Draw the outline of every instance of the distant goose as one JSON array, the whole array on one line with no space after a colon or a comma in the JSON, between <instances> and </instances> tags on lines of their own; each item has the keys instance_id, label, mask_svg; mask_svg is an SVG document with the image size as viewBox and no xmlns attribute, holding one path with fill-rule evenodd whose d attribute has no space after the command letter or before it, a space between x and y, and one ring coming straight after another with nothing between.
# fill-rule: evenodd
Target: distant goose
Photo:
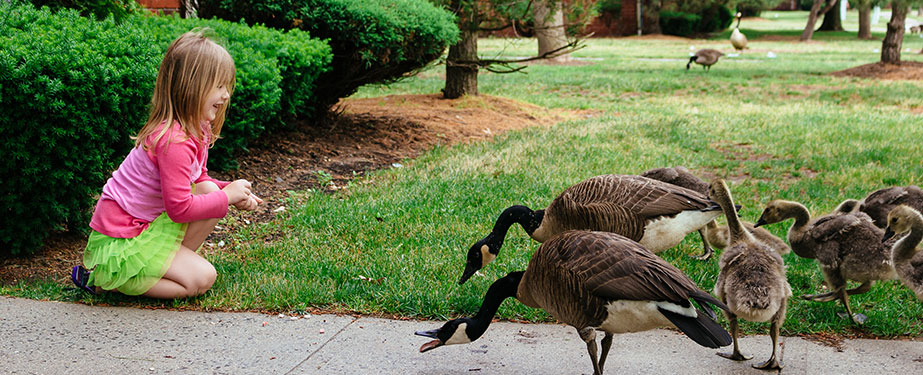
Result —
<instances>
[{"instance_id":1,"label":"distant goose","mask_svg":"<svg viewBox=\"0 0 923 375\"><path fill-rule=\"evenodd\" d=\"M905 204L918 211L923 210L923 191L916 185L885 188L872 192L861 201L858 210L869 215L879 228L886 228L888 215L898 205Z\"/></svg>"},{"instance_id":2,"label":"distant goose","mask_svg":"<svg viewBox=\"0 0 923 375\"><path fill-rule=\"evenodd\" d=\"M663 168L656 168L644 172L640 175L686 188L707 195L709 190L709 184L682 166ZM729 241L728 226L718 226L715 221L711 221L704 227L698 230L703 242L703 254L693 257L697 259L705 260L710 258L713 253L712 247L722 249L726 247ZM754 227L754 223L742 222L743 226L760 241L767 244L781 255L786 254L790 252L789 246L782 240L763 228Z\"/></svg>"},{"instance_id":3,"label":"distant goose","mask_svg":"<svg viewBox=\"0 0 923 375\"><path fill-rule=\"evenodd\" d=\"M886 241L896 234L909 233L893 245L891 259L898 277L905 286L912 290L918 299L923 300L923 252L918 251L917 247L923 238L923 217L920 212L906 205L901 205L891 211L887 220L888 225L882 241Z\"/></svg>"},{"instance_id":4,"label":"distant goose","mask_svg":"<svg viewBox=\"0 0 923 375\"><path fill-rule=\"evenodd\" d=\"M419 332L415 334L436 339L421 346L420 351L425 352L440 346L469 343L479 338L487 329L500 304L508 297L514 297L527 306L544 309L556 319L574 327L586 345L593 367L593 374L601 374L615 333L639 332L659 327L676 327L700 345L713 349L731 344L731 337L715 320L714 313L707 304L726 309L725 305L701 289L682 272L635 242L617 234L605 232L567 231L542 244L534 254L525 271L513 272L493 283L485 296L481 308L474 317L451 320L438 329ZM597 357L596 330L604 332L601 355ZM696 308L690 300L695 301L701 308Z\"/></svg>"},{"instance_id":5,"label":"distant goose","mask_svg":"<svg viewBox=\"0 0 923 375\"><path fill-rule=\"evenodd\" d=\"M804 295L802 299L825 302L840 298L850 318L857 324L863 323L866 318L863 314L853 314L849 304L848 296L868 292L876 280L888 280L897 278L890 261L890 250L894 240L888 243L882 244L881 239L884 233L882 229L875 226L869 216L863 212L851 213L835 213L811 220L807 208L796 202L781 200L775 200L768 203L756 225L759 226L783 221L789 218L794 218L795 222L789 230L788 237L793 252L801 257L817 259L825 280L833 291L815 295ZM847 290L846 285L847 279L863 283L856 288Z\"/></svg>"},{"instance_id":6,"label":"distant goose","mask_svg":"<svg viewBox=\"0 0 923 375\"><path fill-rule=\"evenodd\" d=\"M737 19L737 24L732 32L730 39L731 43L736 50L741 51L746 48L747 43L747 39L745 35L739 31L739 27L742 15L739 11L735 16Z\"/></svg>"},{"instance_id":7,"label":"distant goose","mask_svg":"<svg viewBox=\"0 0 923 375\"><path fill-rule=\"evenodd\" d=\"M477 271L495 259L501 248L510 226L517 222L536 241L543 242L564 231L578 229L603 231L621 234L656 253L675 246L689 233L698 229L721 214L720 207L701 193L652 179L633 175L603 175L593 177L569 187L559 194L546 209L534 211L525 206L519 205L512 206L503 211L497 220L491 233L471 246L468 252L465 270L459 281L461 285Z\"/></svg>"},{"instance_id":8,"label":"distant goose","mask_svg":"<svg viewBox=\"0 0 923 375\"><path fill-rule=\"evenodd\" d=\"M687 71L689 70L690 66L693 62L703 66L706 71L709 71L711 66L718 62L719 58L725 55L721 52L713 49L702 49L697 51L696 51L694 55L690 57L689 61L687 64Z\"/></svg>"},{"instance_id":9,"label":"distant goose","mask_svg":"<svg viewBox=\"0 0 923 375\"><path fill-rule=\"evenodd\" d=\"M755 322L771 321L770 335L773 344L771 357L762 364L752 366L759 369L781 369L783 365L777 354L779 331L785 320L788 299L793 295L786 278L785 267L782 259L777 252L758 240L746 230L740 221L734 208L730 192L724 180L718 179L712 183L710 196L723 207L728 222L729 236L728 244L719 261L719 273L714 292L729 308L728 316L734 345L732 353L718 353L723 357L738 361L752 358L741 353L738 344L738 317Z\"/></svg>"}]
</instances>

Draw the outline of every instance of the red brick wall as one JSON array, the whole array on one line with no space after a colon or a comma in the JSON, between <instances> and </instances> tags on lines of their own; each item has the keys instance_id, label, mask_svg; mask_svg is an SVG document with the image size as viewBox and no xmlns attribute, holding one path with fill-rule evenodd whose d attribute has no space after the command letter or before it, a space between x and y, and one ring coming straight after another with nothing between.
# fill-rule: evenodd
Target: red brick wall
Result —
<instances>
[{"instance_id":1,"label":"red brick wall","mask_svg":"<svg viewBox=\"0 0 923 375\"><path fill-rule=\"evenodd\" d=\"M180 0L138 0L139 4L149 9L158 9L169 8L178 9L180 5Z\"/></svg>"},{"instance_id":2,"label":"red brick wall","mask_svg":"<svg viewBox=\"0 0 923 375\"><path fill-rule=\"evenodd\" d=\"M623 0L622 3L620 18L617 23L617 33L620 35L635 35L637 32L637 4L636 0Z\"/></svg>"},{"instance_id":3,"label":"red brick wall","mask_svg":"<svg viewBox=\"0 0 923 375\"><path fill-rule=\"evenodd\" d=\"M139 4L145 8L154 11L160 11L167 14L171 13L178 12L180 7L180 0L138 0Z\"/></svg>"}]
</instances>

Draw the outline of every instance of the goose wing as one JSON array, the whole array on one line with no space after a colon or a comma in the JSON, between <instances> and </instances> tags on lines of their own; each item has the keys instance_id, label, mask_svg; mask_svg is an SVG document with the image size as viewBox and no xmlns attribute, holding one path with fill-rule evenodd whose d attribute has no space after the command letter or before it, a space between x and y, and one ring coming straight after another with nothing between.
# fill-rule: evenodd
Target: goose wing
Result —
<instances>
[{"instance_id":1,"label":"goose wing","mask_svg":"<svg viewBox=\"0 0 923 375\"><path fill-rule=\"evenodd\" d=\"M680 271L639 244L617 234L605 232L570 231L560 235L542 245L530 264L526 274L531 273L537 256L540 263L551 269L544 271L562 276L556 282L576 286L572 290L583 296L588 311L592 312L592 320L598 323L606 314L603 306L613 301L623 300L648 301L656 303L659 312L694 341L704 346L714 348L731 344L731 337L715 320L715 313L706 303L728 310L727 306L709 294L699 289L695 283ZM697 301L702 309L695 309L689 299ZM565 310L559 306L554 306L557 312Z\"/></svg>"},{"instance_id":2,"label":"goose wing","mask_svg":"<svg viewBox=\"0 0 923 375\"><path fill-rule=\"evenodd\" d=\"M649 178L631 175L603 175L588 179L566 189L549 207L547 212L555 208L557 213L578 212L582 210L591 210L615 212L621 210L632 216L645 222L666 215L675 215L686 210L703 210L716 205L704 195L695 191Z\"/></svg>"},{"instance_id":3,"label":"goose wing","mask_svg":"<svg viewBox=\"0 0 923 375\"><path fill-rule=\"evenodd\" d=\"M861 227L864 222L871 222L871 219L865 213L855 213L857 214L826 215L816 219L811 227L807 232L808 236L818 242L825 242L834 241Z\"/></svg>"},{"instance_id":4,"label":"goose wing","mask_svg":"<svg viewBox=\"0 0 923 375\"><path fill-rule=\"evenodd\" d=\"M914 185L903 187L893 187L881 189L871 193L865 198L860 206L860 211L867 213L874 221L877 226L882 227L886 226L887 215L893 207L902 204L907 204L918 210L923 209L923 190Z\"/></svg>"},{"instance_id":5,"label":"goose wing","mask_svg":"<svg viewBox=\"0 0 923 375\"><path fill-rule=\"evenodd\" d=\"M563 234L557 239L560 243L548 248L557 250L553 256L556 264L578 276L589 293L606 300L641 300L664 301L687 304L691 293L698 290L696 284L680 271L637 243L615 233L574 231Z\"/></svg>"}]
</instances>

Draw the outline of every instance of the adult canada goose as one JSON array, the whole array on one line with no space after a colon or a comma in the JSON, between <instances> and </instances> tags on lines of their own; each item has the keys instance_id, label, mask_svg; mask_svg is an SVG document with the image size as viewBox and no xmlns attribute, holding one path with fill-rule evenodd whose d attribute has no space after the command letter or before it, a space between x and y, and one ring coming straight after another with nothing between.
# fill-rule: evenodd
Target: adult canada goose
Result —
<instances>
[{"instance_id":1,"label":"adult canada goose","mask_svg":"<svg viewBox=\"0 0 923 375\"><path fill-rule=\"evenodd\" d=\"M768 246L758 240L743 227L734 208L730 192L724 180L716 179L711 186L711 197L722 206L728 222L729 234L728 245L719 260L719 273L715 288L715 295L729 306L728 316L734 345L732 353L717 353L723 357L738 361L752 358L741 353L738 344L738 317L749 321L758 322L771 321L770 334L773 346L770 358L762 364L752 366L759 369L781 369L783 365L777 354L779 330L785 319L788 298L792 297L792 291L786 279L784 263L780 255Z\"/></svg>"},{"instance_id":2,"label":"adult canada goose","mask_svg":"<svg viewBox=\"0 0 923 375\"><path fill-rule=\"evenodd\" d=\"M918 211L923 210L923 191L916 185L884 188L875 191L866 196L860 203L858 210L867 214L871 217L877 227L884 228L887 226L888 215L892 209L902 204L908 205Z\"/></svg>"},{"instance_id":3,"label":"adult canada goose","mask_svg":"<svg viewBox=\"0 0 923 375\"><path fill-rule=\"evenodd\" d=\"M530 237L541 243L564 231L578 229L603 231L617 233L636 241L649 250L656 253L676 245L689 233L698 229L721 214L720 207L703 194L671 184L634 175L602 175L590 178L565 189L543 210L534 210L522 205L512 206L503 211L497 220L490 234L472 245L468 251L465 270L459 281L461 285L477 271L495 259L501 248L509 227L518 222Z\"/></svg>"},{"instance_id":4,"label":"adult canada goose","mask_svg":"<svg viewBox=\"0 0 923 375\"><path fill-rule=\"evenodd\" d=\"M731 337L715 320L714 312L706 304L712 304L725 310L727 306L697 287L695 283L679 270L635 242L616 233L583 231L567 231L542 244L534 254L525 271L513 272L493 283L485 296L481 308L474 317L451 320L438 329L419 332L415 334L436 339L421 346L420 351L424 352L445 345L469 343L479 338L487 329L499 305L508 297L514 297L527 306L543 309L558 320L573 326L586 344L595 374L602 374L614 333L637 332L664 326L678 328L698 344L712 349L731 344ZM597 358L597 345L595 339L597 329L604 332L601 355ZM696 308L690 300L697 302L701 308Z\"/></svg>"},{"instance_id":5,"label":"adult canada goose","mask_svg":"<svg viewBox=\"0 0 923 375\"><path fill-rule=\"evenodd\" d=\"M713 49L703 49L696 51L694 55L690 57L689 61L687 64L687 71L689 70L692 63L694 62L700 65L702 65L704 70L710 71L710 67L716 63L720 57L725 55L721 52Z\"/></svg>"},{"instance_id":6,"label":"adult canada goose","mask_svg":"<svg viewBox=\"0 0 923 375\"><path fill-rule=\"evenodd\" d=\"M737 19L737 24L731 34L730 41L734 48L739 51L745 49L748 41L745 35L739 31L739 27L742 15L740 12L737 12L735 16Z\"/></svg>"},{"instance_id":7,"label":"adult canada goose","mask_svg":"<svg viewBox=\"0 0 923 375\"><path fill-rule=\"evenodd\" d=\"M880 240L884 233L882 229L875 226L869 216L863 212L851 213L835 213L811 220L807 208L796 202L781 200L775 200L768 203L756 225L773 224L793 217L796 221L789 230L788 237L792 250L799 256L817 259L826 282L833 291L826 293L802 296L803 299L825 302L839 298L854 323L861 324L867 318L861 314L853 314L849 305L848 296L867 292L876 280L888 280L896 278L890 259L890 250L894 240L883 244ZM846 290L846 280L852 280L862 283L857 288Z\"/></svg>"},{"instance_id":8,"label":"adult canada goose","mask_svg":"<svg viewBox=\"0 0 923 375\"><path fill-rule=\"evenodd\" d=\"M646 171L641 176L650 178L669 183L705 194L709 194L709 184L682 166L665 168L657 168ZM713 220L704 227L698 230L703 242L703 254L691 257L702 260L707 260L713 255L713 247L721 249L726 248L729 240L728 226L720 226ZM753 223L742 221L743 226L760 241L768 245L781 255L788 254L790 250L787 244L782 240L763 228L754 227Z\"/></svg>"},{"instance_id":9,"label":"adult canada goose","mask_svg":"<svg viewBox=\"0 0 923 375\"><path fill-rule=\"evenodd\" d=\"M900 205L891 211L887 220L888 224L882 241L886 241L896 234L909 233L893 245L891 256L892 263L898 277L905 286L912 290L918 299L923 300L923 252L917 251L917 246L923 238L923 217L920 212L906 205Z\"/></svg>"}]
</instances>

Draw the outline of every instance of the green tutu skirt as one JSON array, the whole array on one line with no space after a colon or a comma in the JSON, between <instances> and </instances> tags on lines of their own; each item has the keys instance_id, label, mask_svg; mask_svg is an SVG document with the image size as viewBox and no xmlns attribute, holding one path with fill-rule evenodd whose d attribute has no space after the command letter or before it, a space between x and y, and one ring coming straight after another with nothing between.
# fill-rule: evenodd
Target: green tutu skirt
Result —
<instances>
[{"instance_id":1,"label":"green tutu skirt","mask_svg":"<svg viewBox=\"0 0 923 375\"><path fill-rule=\"evenodd\" d=\"M187 225L174 222L163 212L138 236L131 238L113 238L94 231L90 234L83 258L84 267L91 270L88 285L98 286L105 290L116 290L127 295L140 295L146 292L162 278L168 269L184 238Z\"/></svg>"}]
</instances>

